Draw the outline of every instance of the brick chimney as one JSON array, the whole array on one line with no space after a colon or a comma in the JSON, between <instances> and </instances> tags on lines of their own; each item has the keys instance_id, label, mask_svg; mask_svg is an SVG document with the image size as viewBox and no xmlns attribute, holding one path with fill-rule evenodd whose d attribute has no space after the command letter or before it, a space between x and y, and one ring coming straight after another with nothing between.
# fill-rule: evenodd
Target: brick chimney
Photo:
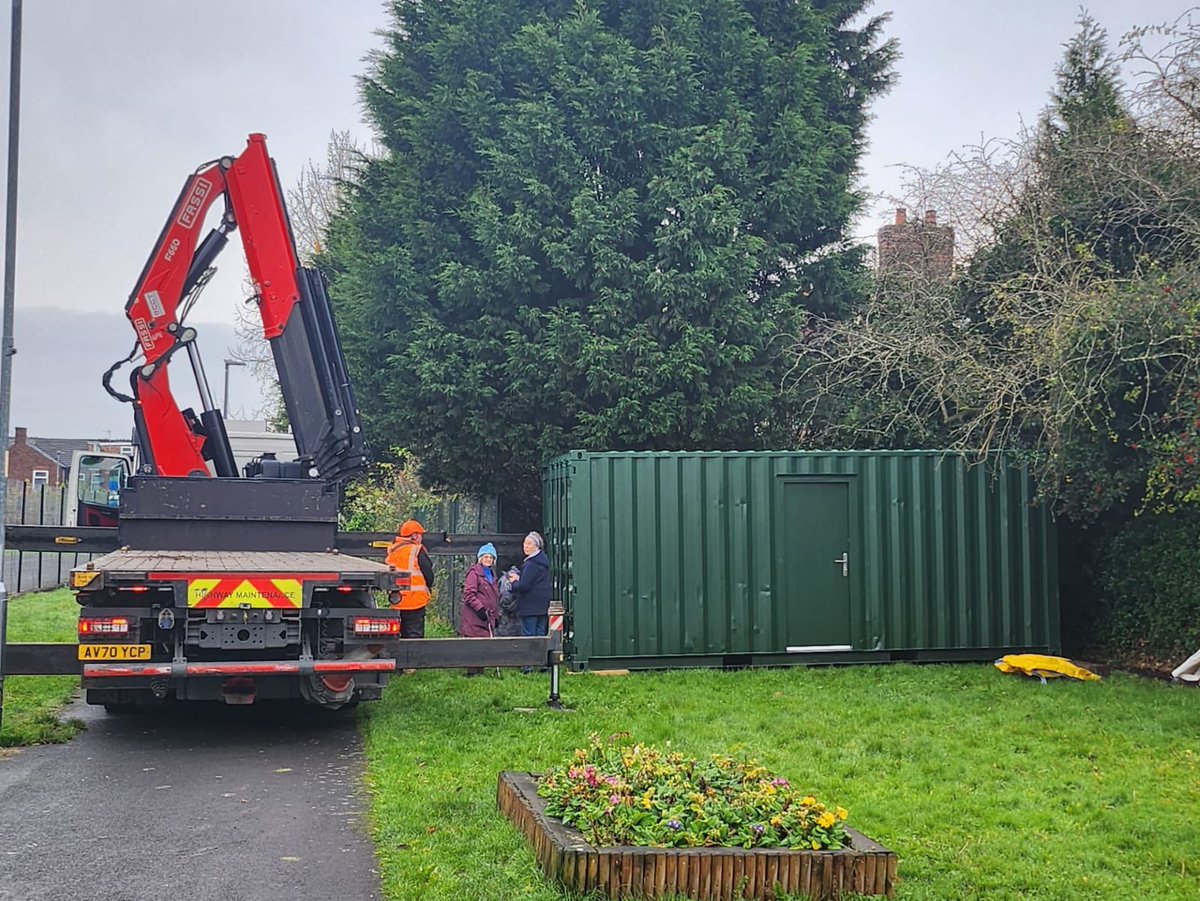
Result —
<instances>
[{"instance_id":1,"label":"brick chimney","mask_svg":"<svg viewBox=\"0 0 1200 901\"><path fill-rule=\"evenodd\" d=\"M954 234L951 227L937 225L937 210L926 210L923 220L908 221L906 208L896 208L894 224L881 227L877 234L878 245L877 266L880 275L905 271L936 281L949 281L953 266Z\"/></svg>"},{"instance_id":2,"label":"brick chimney","mask_svg":"<svg viewBox=\"0 0 1200 901\"><path fill-rule=\"evenodd\" d=\"M13 444L23 446L27 444L27 427L15 427L14 434Z\"/></svg>"}]
</instances>

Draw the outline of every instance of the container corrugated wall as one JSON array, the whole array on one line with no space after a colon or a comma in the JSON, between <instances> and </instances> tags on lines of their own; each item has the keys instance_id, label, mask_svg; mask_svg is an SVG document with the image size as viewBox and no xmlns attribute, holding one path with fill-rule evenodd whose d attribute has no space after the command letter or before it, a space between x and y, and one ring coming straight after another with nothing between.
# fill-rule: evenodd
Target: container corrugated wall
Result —
<instances>
[{"instance_id":1,"label":"container corrugated wall","mask_svg":"<svg viewBox=\"0 0 1200 901\"><path fill-rule=\"evenodd\" d=\"M574 633L572 652L576 667L694 665L897 659L977 659L1012 650L1059 650L1056 547L1053 526L1045 509L1034 504L1029 474L1001 460L969 467L962 457L940 452L569 453L549 462L545 472L545 523L558 597L566 604Z\"/></svg>"}]
</instances>

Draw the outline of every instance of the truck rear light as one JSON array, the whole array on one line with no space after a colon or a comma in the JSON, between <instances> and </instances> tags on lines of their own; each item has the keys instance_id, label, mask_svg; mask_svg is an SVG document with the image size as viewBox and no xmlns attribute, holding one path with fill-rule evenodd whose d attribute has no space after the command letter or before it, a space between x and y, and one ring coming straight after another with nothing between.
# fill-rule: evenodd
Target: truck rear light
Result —
<instances>
[{"instance_id":1,"label":"truck rear light","mask_svg":"<svg viewBox=\"0 0 1200 901\"><path fill-rule=\"evenodd\" d=\"M129 631L129 623L126 617L93 617L91 618L81 618L78 623L78 635L127 635Z\"/></svg>"},{"instance_id":2,"label":"truck rear light","mask_svg":"<svg viewBox=\"0 0 1200 901\"><path fill-rule=\"evenodd\" d=\"M361 617L353 619L353 630L355 635L362 636L400 635L400 620L393 618L377 618Z\"/></svg>"},{"instance_id":3,"label":"truck rear light","mask_svg":"<svg viewBox=\"0 0 1200 901\"><path fill-rule=\"evenodd\" d=\"M349 593L354 590L354 586L345 585L341 585L343 586L338 586L337 591L341 593Z\"/></svg>"},{"instance_id":4,"label":"truck rear light","mask_svg":"<svg viewBox=\"0 0 1200 901\"><path fill-rule=\"evenodd\" d=\"M143 593L150 590L148 586L141 585L137 586L128 586L122 587L118 590L135 593Z\"/></svg>"}]
</instances>

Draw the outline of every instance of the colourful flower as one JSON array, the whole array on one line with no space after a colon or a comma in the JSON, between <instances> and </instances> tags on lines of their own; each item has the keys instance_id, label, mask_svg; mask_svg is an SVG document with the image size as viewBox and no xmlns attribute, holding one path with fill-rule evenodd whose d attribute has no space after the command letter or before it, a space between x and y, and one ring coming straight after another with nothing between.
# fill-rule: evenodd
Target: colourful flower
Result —
<instances>
[{"instance_id":1,"label":"colourful flower","mask_svg":"<svg viewBox=\"0 0 1200 901\"><path fill-rule=\"evenodd\" d=\"M794 848L836 848L846 838L836 823L848 817L844 808L823 805L812 794L801 797L785 778L775 776L756 762L714 755L704 760L689 759L676 752L666 753L644 745L620 744L615 737L606 742L594 737L587 748L579 750L560 767L549 771L539 784L539 794L547 800L546 812L583 831L597 844L645 844L645 810L657 820L659 810L670 810L670 820L659 820L659 845L744 846L760 845L769 830L774 830L772 841Z\"/></svg>"}]
</instances>

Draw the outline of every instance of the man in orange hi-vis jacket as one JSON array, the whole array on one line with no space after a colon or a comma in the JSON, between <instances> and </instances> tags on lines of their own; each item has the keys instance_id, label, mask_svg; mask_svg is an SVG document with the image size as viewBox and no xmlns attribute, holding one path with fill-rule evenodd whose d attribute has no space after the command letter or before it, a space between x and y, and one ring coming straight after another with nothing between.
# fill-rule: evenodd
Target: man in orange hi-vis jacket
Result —
<instances>
[{"instance_id":1,"label":"man in orange hi-vis jacket","mask_svg":"<svg viewBox=\"0 0 1200 901\"><path fill-rule=\"evenodd\" d=\"M423 545L424 526L417 521L409 519L400 525L397 538L391 544L386 560L401 573L409 577L410 585L408 589L393 593L391 607L400 611L401 638L424 638L425 612L434 582L434 573L428 552Z\"/></svg>"}]
</instances>

